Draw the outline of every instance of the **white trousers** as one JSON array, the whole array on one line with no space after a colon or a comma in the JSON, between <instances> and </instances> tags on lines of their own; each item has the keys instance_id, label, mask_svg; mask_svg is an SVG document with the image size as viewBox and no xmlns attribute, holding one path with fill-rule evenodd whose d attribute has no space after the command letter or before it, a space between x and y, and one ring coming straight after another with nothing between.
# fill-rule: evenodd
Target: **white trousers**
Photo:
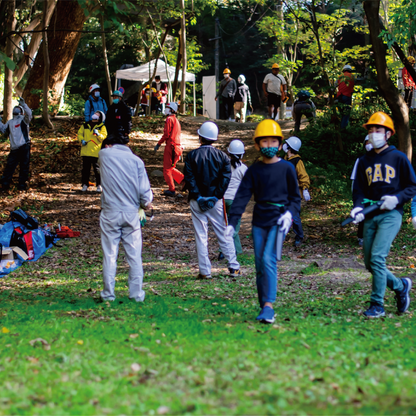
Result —
<instances>
[{"instance_id":1,"label":"white trousers","mask_svg":"<svg viewBox=\"0 0 416 416\"><path fill-rule=\"evenodd\" d=\"M145 293L142 289L143 279L143 271L141 254L142 248L142 241L140 221L138 212L114 212L102 211L100 217L101 239L103 254L103 277L104 289L101 293L102 300L115 300L115 294L114 292L118 253L120 240L122 241L129 266L129 276L128 280L129 290L129 298L138 301L143 301L145 297Z\"/></svg>"},{"instance_id":2,"label":"white trousers","mask_svg":"<svg viewBox=\"0 0 416 416\"><path fill-rule=\"evenodd\" d=\"M224 212L223 200L221 198L213 208L205 212L201 211L196 200L191 200L190 205L197 249L199 268L199 272L204 275L211 275L211 263L208 254L208 220L212 225L215 233L221 250L228 262L229 267L237 270L241 267L237 261L235 248L232 236L227 239L224 235L226 227Z\"/></svg>"}]
</instances>

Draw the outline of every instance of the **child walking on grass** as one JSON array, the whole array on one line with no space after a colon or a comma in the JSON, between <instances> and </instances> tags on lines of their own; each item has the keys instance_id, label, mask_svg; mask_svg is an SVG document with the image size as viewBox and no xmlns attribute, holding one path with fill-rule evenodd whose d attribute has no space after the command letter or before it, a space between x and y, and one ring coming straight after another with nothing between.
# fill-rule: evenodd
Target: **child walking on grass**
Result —
<instances>
[{"instance_id":1,"label":"child walking on grass","mask_svg":"<svg viewBox=\"0 0 416 416\"><path fill-rule=\"evenodd\" d=\"M277 234L279 229L287 234L291 226L293 217L299 215L301 198L300 197L296 172L292 164L279 158L277 154L282 144L282 132L280 126L273 120L267 119L259 123L254 134L255 147L263 155L263 160L255 163L249 167L241 182L233 202L229 218L229 225L226 230L226 237L233 236L237 225L249 201L253 194L256 203L253 211L252 232L254 247L257 289L261 311L256 319L261 322L271 324L276 319L272 304L276 300L277 286Z\"/></svg>"},{"instance_id":2,"label":"child walking on grass","mask_svg":"<svg viewBox=\"0 0 416 416\"><path fill-rule=\"evenodd\" d=\"M364 126L368 130L369 140L374 149L360 158L357 166L356 175L353 186L353 199L354 207L350 214L356 224L364 220L364 237L363 246L365 267L372 273L372 291L370 301L370 306L363 314L369 318L377 318L385 316L384 303L385 292L387 287L395 292L398 312L402 313L406 311L410 304L410 290L413 282L408 278L397 278L386 268L386 260L393 242L401 227L404 203L408 201L416 195L416 177L413 169L405 154L399 151L393 146L388 146L388 140L395 132L393 121L388 115L382 112L375 112ZM383 201L380 209L370 213L365 217L361 212L367 203L373 203L373 201Z\"/></svg>"}]
</instances>

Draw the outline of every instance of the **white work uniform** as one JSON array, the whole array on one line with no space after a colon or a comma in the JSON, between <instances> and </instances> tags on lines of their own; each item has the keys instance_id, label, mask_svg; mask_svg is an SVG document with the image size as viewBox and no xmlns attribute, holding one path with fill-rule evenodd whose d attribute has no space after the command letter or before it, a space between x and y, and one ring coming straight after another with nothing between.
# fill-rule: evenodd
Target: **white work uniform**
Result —
<instances>
[{"instance_id":1,"label":"white work uniform","mask_svg":"<svg viewBox=\"0 0 416 416\"><path fill-rule=\"evenodd\" d=\"M154 199L143 161L132 153L128 146L122 145L112 145L114 147L103 149L99 152L99 161L102 191L101 201L102 209L100 217L101 241L103 252L103 276L104 290L100 293L103 300L115 300L115 295L114 291L119 243L122 241L129 266L129 298L138 301L143 301L146 293L142 290L143 276L143 271L141 255L142 245L141 227L138 212L140 206L144 208Z\"/></svg>"},{"instance_id":2,"label":"white work uniform","mask_svg":"<svg viewBox=\"0 0 416 416\"><path fill-rule=\"evenodd\" d=\"M281 85L286 85L286 81L284 77L283 76L279 74L275 75L272 73L268 73L265 77L263 81L264 84L268 84L266 88L268 93L270 93L275 94L280 96L281 94L281 88L280 90Z\"/></svg>"},{"instance_id":3,"label":"white work uniform","mask_svg":"<svg viewBox=\"0 0 416 416\"><path fill-rule=\"evenodd\" d=\"M200 275L211 275L211 263L208 254L208 220L212 225L215 233L217 237L220 248L225 257L228 262L228 266L236 270L240 270L240 266L237 260L233 239L232 237L224 237L226 226L224 208L222 199L220 199L213 208L204 212L200 210L199 206L196 200L191 200L190 203L192 218L195 234Z\"/></svg>"}]
</instances>

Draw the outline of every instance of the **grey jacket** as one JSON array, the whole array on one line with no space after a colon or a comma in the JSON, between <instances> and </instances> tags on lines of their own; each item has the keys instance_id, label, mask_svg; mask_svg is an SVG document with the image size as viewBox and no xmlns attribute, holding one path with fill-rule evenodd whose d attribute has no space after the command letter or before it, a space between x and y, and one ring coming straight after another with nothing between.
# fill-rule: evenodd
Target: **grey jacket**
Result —
<instances>
[{"instance_id":1,"label":"grey jacket","mask_svg":"<svg viewBox=\"0 0 416 416\"><path fill-rule=\"evenodd\" d=\"M32 112L25 102L22 106L24 110L25 115L19 115L15 116L4 124L0 120L0 132L9 136L11 150L15 150L26 144L30 142L29 131L29 124L32 118Z\"/></svg>"},{"instance_id":2,"label":"grey jacket","mask_svg":"<svg viewBox=\"0 0 416 416\"><path fill-rule=\"evenodd\" d=\"M225 78L221 81L219 89L216 96L217 99L220 95L227 98L227 97L234 98L235 94L237 90L237 86L236 82L233 78L229 78L227 79Z\"/></svg>"}]
</instances>

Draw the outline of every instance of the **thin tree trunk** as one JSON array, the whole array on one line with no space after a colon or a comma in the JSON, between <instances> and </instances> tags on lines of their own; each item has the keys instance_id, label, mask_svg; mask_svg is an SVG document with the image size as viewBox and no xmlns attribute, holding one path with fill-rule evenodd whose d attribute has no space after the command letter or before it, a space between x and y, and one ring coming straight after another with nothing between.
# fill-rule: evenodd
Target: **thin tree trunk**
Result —
<instances>
[{"instance_id":1,"label":"thin tree trunk","mask_svg":"<svg viewBox=\"0 0 416 416\"><path fill-rule=\"evenodd\" d=\"M43 34L43 39L42 39L44 58L44 63L43 86L43 106L42 117L45 124L49 129L53 129L54 127L50 119L49 114L49 76L50 64L48 48L48 38L46 20L46 13L48 5L48 0L44 0L43 9Z\"/></svg>"},{"instance_id":2,"label":"thin tree trunk","mask_svg":"<svg viewBox=\"0 0 416 416\"><path fill-rule=\"evenodd\" d=\"M181 26L182 46L182 72L181 93L180 112L185 114L186 105L185 107L186 91L186 69L187 65L186 44L186 26L185 11L185 7L184 0L181 0L182 18Z\"/></svg>"},{"instance_id":3,"label":"thin tree trunk","mask_svg":"<svg viewBox=\"0 0 416 416\"><path fill-rule=\"evenodd\" d=\"M108 60L107 54L106 41L104 30L104 17L102 14L100 17L101 29L102 33L101 35L102 41L102 45L104 61L105 73L108 91L109 96L108 98L110 106L112 103L112 92L111 79Z\"/></svg>"},{"instance_id":4,"label":"thin tree trunk","mask_svg":"<svg viewBox=\"0 0 416 416\"><path fill-rule=\"evenodd\" d=\"M4 80L4 90L3 113L3 122L6 123L12 116L12 105L13 83L13 71L11 70L4 64L5 75ZM9 33L15 30L16 26L15 5L15 0L7 2L6 6L7 10L7 32ZM9 58L13 60L13 52L15 48L12 42L10 37L8 37L6 43L6 54Z\"/></svg>"},{"instance_id":5,"label":"thin tree trunk","mask_svg":"<svg viewBox=\"0 0 416 416\"><path fill-rule=\"evenodd\" d=\"M412 156L412 146L409 123L409 113L408 108L402 97L391 80L389 74L387 67L386 58L387 51L385 45L380 37L380 25L379 16L380 0L365 0L363 4L365 12L367 17L373 49L379 87L382 95L386 101L392 113L399 144L399 149L405 153L411 162Z\"/></svg>"},{"instance_id":6,"label":"thin tree trunk","mask_svg":"<svg viewBox=\"0 0 416 416\"><path fill-rule=\"evenodd\" d=\"M182 48L182 39L181 34L178 39L179 39L179 45L177 58L175 72L175 76L172 89L172 100L176 102L176 98L178 86L178 82L179 72L181 64L182 58L182 52L181 54Z\"/></svg>"}]
</instances>

